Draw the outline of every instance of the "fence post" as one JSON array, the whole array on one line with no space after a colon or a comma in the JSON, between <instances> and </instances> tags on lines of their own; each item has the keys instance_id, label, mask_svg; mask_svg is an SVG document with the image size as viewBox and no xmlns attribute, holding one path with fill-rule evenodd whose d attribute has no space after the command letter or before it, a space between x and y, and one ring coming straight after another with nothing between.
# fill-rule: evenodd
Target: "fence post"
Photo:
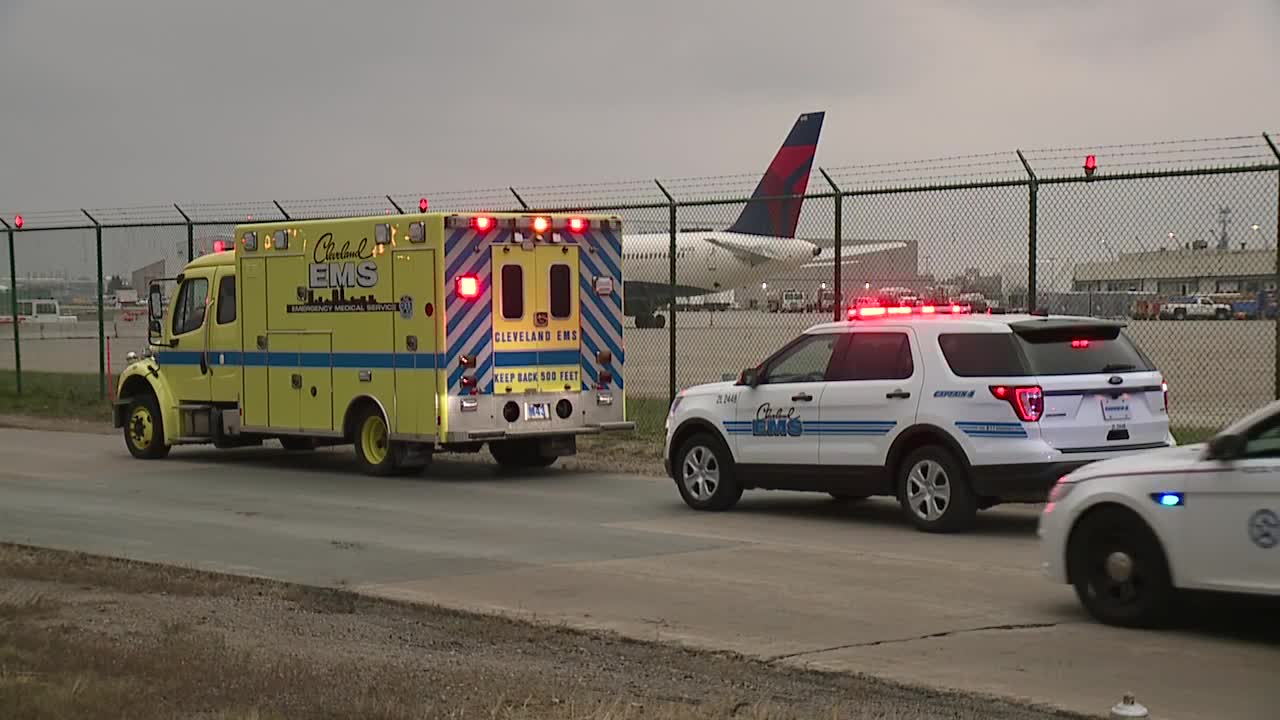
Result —
<instances>
[{"instance_id":1,"label":"fence post","mask_svg":"<svg viewBox=\"0 0 1280 720\"><path fill-rule=\"evenodd\" d=\"M1038 179L1029 163L1020 149L1016 153L1028 175L1029 201L1028 255L1027 311L1036 312L1037 290L1037 254L1038 232L1037 224L1038 212Z\"/></svg>"},{"instance_id":2,"label":"fence post","mask_svg":"<svg viewBox=\"0 0 1280 720\"><path fill-rule=\"evenodd\" d=\"M838 322L843 319L842 268L842 204L843 196L841 190L827 172L820 166L819 171L835 193L834 198L834 220L833 279L833 308L834 320ZM821 292L818 297L820 304Z\"/></svg>"},{"instance_id":3,"label":"fence post","mask_svg":"<svg viewBox=\"0 0 1280 720\"><path fill-rule=\"evenodd\" d=\"M13 332L15 367L16 391L17 395L22 395L22 374L20 348L16 266L15 253L15 230L5 219L0 218L0 223L3 223L7 231L10 268L10 304Z\"/></svg>"},{"instance_id":4,"label":"fence post","mask_svg":"<svg viewBox=\"0 0 1280 720\"><path fill-rule=\"evenodd\" d=\"M192 221L182 209L175 203L174 207L183 218L186 223L187 233L187 261L188 263L194 260L194 227Z\"/></svg>"},{"instance_id":5,"label":"fence post","mask_svg":"<svg viewBox=\"0 0 1280 720\"><path fill-rule=\"evenodd\" d=\"M99 354L99 399L106 398L106 372L104 306L103 295L105 291L104 283L102 227L95 218L82 208L82 213L94 224L96 245L97 304Z\"/></svg>"},{"instance_id":6,"label":"fence post","mask_svg":"<svg viewBox=\"0 0 1280 720\"><path fill-rule=\"evenodd\" d=\"M677 300L676 296L677 280L677 204L674 198L657 179L653 180L668 201L669 205L669 232L670 236L669 253L669 291L670 291L668 316L669 336L669 393L668 404L673 403L677 390L676 355L676 310Z\"/></svg>"},{"instance_id":7,"label":"fence post","mask_svg":"<svg viewBox=\"0 0 1280 720\"><path fill-rule=\"evenodd\" d=\"M1277 218L1276 241L1276 290L1274 294L1277 304L1277 315L1275 319L1275 336L1276 344L1273 356L1274 366L1274 392L1276 399L1280 399L1280 171L1277 171ZM1270 136L1264 132L1262 136L1279 162L1280 160L1280 150ZM1265 293L1259 299L1259 312L1261 318L1265 312Z\"/></svg>"}]
</instances>

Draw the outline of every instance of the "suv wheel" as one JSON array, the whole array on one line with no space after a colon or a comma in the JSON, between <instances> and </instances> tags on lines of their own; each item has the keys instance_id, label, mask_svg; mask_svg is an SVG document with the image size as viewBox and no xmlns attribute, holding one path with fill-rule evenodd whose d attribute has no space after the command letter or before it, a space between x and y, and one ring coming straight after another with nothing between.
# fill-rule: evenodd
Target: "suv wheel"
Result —
<instances>
[{"instance_id":1,"label":"suv wheel","mask_svg":"<svg viewBox=\"0 0 1280 720\"><path fill-rule=\"evenodd\" d=\"M1080 602L1092 616L1103 623L1127 627L1156 627L1167 621L1173 606L1174 592L1168 567L1158 540L1144 523L1127 511L1116 508L1101 508L1086 515L1072 532L1067 551L1068 573Z\"/></svg>"},{"instance_id":2,"label":"suv wheel","mask_svg":"<svg viewBox=\"0 0 1280 720\"><path fill-rule=\"evenodd\" d=\"M925 446L910 453L900 466L897 484L898 498L904 514L918 529L929 532L954 532L967 529L973 525L977 509L975 497L969 487L964 467L944 448L937 446Z\"/></svg>"},{"instance_id":3,"label":"suv wheel","mask_svg":"<svg viewBox=\"0 0 1280 720\"><path fill-rule=\"evenodd\" d=\"M681 447L677 454L675 467L676 483L683 499L689 507L698 510L720 511L730 509L740 498L743 491L735 476L733 462L728 449L718 438L706 433L699 433L688 439Z\"/></svg>"}]
</instances>

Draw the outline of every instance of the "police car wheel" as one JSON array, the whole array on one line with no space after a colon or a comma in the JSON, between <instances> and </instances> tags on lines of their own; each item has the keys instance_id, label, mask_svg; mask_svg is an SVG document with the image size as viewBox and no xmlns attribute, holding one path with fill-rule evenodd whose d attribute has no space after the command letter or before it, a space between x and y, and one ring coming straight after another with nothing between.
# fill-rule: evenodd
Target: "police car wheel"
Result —
<instances>
[{"instance_id":1,"label":"police car wheel","mask_svg":"<svg viewBox=\"0 0 1280 720\"><path fill-rule=\"evenodd\" d=\"M944 448L937 446L925 446L909 454L898 469L898 498L904 514L918 529L928 532L956 532L965 530L972 526L977 512L976 500L968 485L963 466Z\"/></svg>"},{"instance_id":2,"label":"police car wheel","mask_svg":"<svg viewBox=\"0 0 1280 720\"><path fill-rule=\"evenodd\" d=\"M132 399L128 406L123 430L127 448L136 459L159 459L168 455L172 446L165 444L163 420L156 398L152 395L148 394Z\"/></svg>"},{"instance_id":3,"label":"police car wheel","mask_svg":"<svg viewBox=\"0 0 1280 720\"><path fill-rule=\"evenodd\" d=\"M398 470L404 455L404 450L400 443L391 441L387 422L377 407L369 406L358 417L354 426L354 443L356 456L366 474L378 476L394 475Z\"/></svg>"},{"instance_id":4,"label":"police car wheel","mask_svg":"<svg viewBox=\"0 0 1280 720\"><path fill-rule=\"evenodd\" d=\"M1158 540L1142 520L1128 511L1117 508L1100 508L1084 516L1072 531L1067 551L1068 573L1080 602L1092 616L1103 623L1125 627L1156 627L1166 623L1173 608L1174 590L1166 560Z\"/></svg>"},{"instance_id":5,"label":"police car wheel","mask_svg":"<svg viewBox=\"0 0 1280 720\"><path fill-rule=\"evenodd\" d=\"M681 447L676 459L676 483L682 498L688 506L696 510L719 511L727 510L737 503L744 490L736 479L733 462L727 447L717 438L705 433L700 433L688 439Z\"/></svg>"}]
</instances>

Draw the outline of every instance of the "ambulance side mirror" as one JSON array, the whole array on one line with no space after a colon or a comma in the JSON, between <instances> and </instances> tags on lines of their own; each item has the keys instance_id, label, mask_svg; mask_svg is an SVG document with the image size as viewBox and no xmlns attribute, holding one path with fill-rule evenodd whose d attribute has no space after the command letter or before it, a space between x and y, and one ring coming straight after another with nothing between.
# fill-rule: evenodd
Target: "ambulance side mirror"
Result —
<instances>
[{"instance_id":1,"label":"ambulance side mirror","mask_svg":"<svg viewBox=\"0 0 1280 720\"><path fill-rule=\"evenodd\" d=\"M162 325L163 309L163 295L161 289L158 285L152 285L149 290L148 297L148 344L155 345L161 344L163 340L163 329Z\"/></svg>"}]
</instances>

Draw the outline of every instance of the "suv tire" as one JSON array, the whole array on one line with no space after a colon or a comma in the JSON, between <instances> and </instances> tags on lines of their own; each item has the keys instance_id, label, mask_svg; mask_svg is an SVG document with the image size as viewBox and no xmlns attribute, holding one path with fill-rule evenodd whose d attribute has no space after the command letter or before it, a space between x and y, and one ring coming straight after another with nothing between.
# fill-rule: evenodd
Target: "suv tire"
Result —
<instances>
[{"instance_id":1,"label":"suv tire","mask_svg":"<svg viewBox=\"0 0 1280 720\"><path fill-rule=\"evenodd\" d=\"M970 488L964 466L945 448L935 445L929 445L917 449L909 454L899 466L896 482L898 500L906 518L920 530L928 532L956 532L969 529L975 521L977 509L976 499Z\"/></svg>"},{"instance_id":2,"label":"suv tire","mask_svg":"<svg viewBox=\"0 0 1280 720\"><path fill-rule=\"evenodd\" d=\"M736 478L734 463L728 448L719 438L708 433L700 432L687 439L676 454L673 470L675 481L682 498L688 506L696 510L711 511L727 510L737 503L743 492L743 488Z\"/></svg>"}]
</instances>

